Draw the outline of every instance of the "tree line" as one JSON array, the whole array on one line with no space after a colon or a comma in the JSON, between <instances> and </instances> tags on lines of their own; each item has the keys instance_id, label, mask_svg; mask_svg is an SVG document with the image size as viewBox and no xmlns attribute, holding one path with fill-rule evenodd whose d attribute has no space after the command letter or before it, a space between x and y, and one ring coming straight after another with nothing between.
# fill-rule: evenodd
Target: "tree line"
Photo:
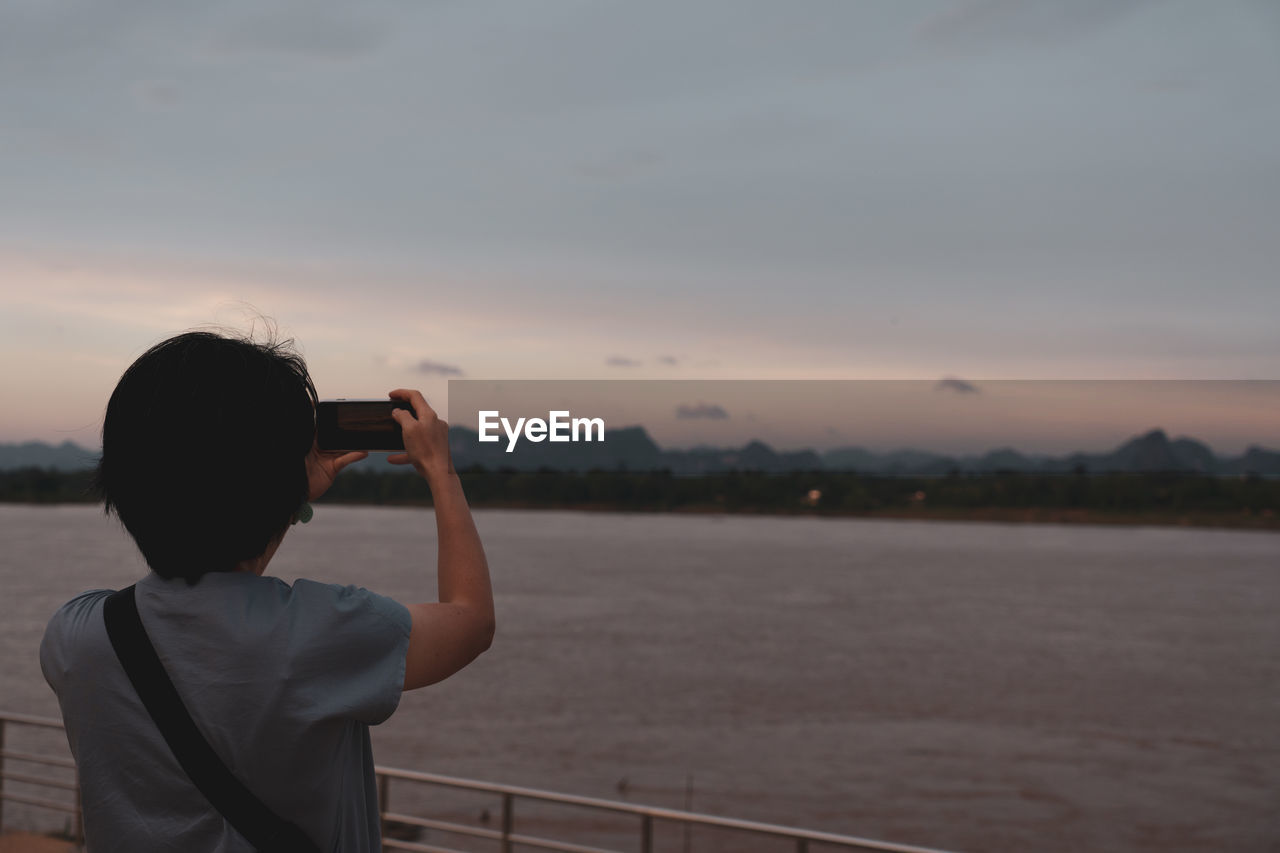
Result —
<instances>
[{"instance_id":1,"label":"tree line","mask_svg":"<svg viewBox=\"0 0 1280 853\"><path fill-rule=\"evenodd\" d=\"M1090 519L1176 520L1190 522L1224 520L1243 525L1280 528L1280 481L1254 477L1222 478L1182 473L1144 474L1030 474L1026 473L952 474L942 477L901 478L826 471L775 473L735 471L694 476L676 476L666 471L642 472L597 470L586 472L490 470L475 468L460 472L468 498L475 507L562 508L663 512L700 511L941 517L1011 517L1034 510L1047 519L1084 514ZM424 480L398 472L356 471L345 472L326 494L323 502L378 505L430 505L431 495ZM34 503L94 502L90 473L27 468L0 472L0 501Z\"/></svg>"}]
</instances>

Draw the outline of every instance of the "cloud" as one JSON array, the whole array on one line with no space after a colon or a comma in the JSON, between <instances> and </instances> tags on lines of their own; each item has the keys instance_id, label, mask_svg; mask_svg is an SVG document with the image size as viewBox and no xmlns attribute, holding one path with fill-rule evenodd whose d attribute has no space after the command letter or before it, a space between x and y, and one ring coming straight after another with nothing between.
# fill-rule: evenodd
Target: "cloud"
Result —
<instances>
[{"instance_id":1,"label":"cloud","mask_svg":"<svg viewBox=\"0 0 1280 853\"><path fill-rule=\"evenodd\" d=\"M416 371L421 373L448 376L459 376L463 375L463 371L457 366L435 362L428 360L421 360L416 367Z\"/></svg>"},{"instance_id":2,"label":"cloud","mask_svg":"<svg viewBox=\"0 0 1280 853\"><path fill-rule=\"evenodd\" d=\"M612 367L630 368L640 366L641 362L627 357L619 356L613 356L606 359L606 365Z\"/></svg>"},{"instance_id":3,"label":"cloud","mask_svg":"<svg viewBox=\"0 0 1280 853\"><path fill-rule=\"evenodd\" d=\"M1150 80L1141 86L1142 90L1149 92L1161 94L1172 94L1189 92L1197 88L1197 81L1187 76L1171 75Z\"/></svg>"},{"instance_id":4,"label":"cloud","mask_svg":"<svg viewBox=\"0 0 1280 853\"><path fill-rule=\"evenodd\" d=\"M700 402L692 405L684 404L677 405L675 416L679 419L695 419L724 420L729 419L729 415L725 409L718 405Z\"/></svg>"},{"instance_id":5,"label":"cloud","mask_svg":"<svg viewBox=\"0 0 1280 853\"><path fill-rule=\"evenodd\" d=\"M981 393L980 389L975 385L967 381L956 378L945 378L936 383L935 390L940 391L950 391L960 394L977 394Z\"/></svg>"},{"instance_id":6,"label":"cloud","mask_svg":"<svg viewBox=\"0 0 1280 853\"><path fill-rule=\"evenodd\" d=\"M228 55L251 54L292 56L323 60L349 60L373 53L387 40L389 32L386 26L366 18L308 9L297 9L255 13L243 19L215 40L214 49Z\"/></svg>"},{"instance_id":7,"label":"cloud","mask_svg":"<svg viewBox=\"0 0 1280 853\"><path fill-rule=\"evenodd\" d=\"M588 178L607 180L624 180L641 176L651 171L662 162L662 156L656 152L647 150L629 150L613 153L597 159L579 164L576 168L578 172Z\"/></svg>"},{"instance_id":8,"label":"cloud","mask_svg":"<svg viewBox=\"0 0 1280 853\"><path fill-rule=\"evenodd\" d=\"M675 356L666 355L658 358L658 362L663 365L670 366L678 365L679 361Z\"/></svg>"},{"instance_id":9,"label":"cloud","mask_svg":"<svg viewBox=\"0 0 1280 853\"><path fill-rule=\"evenodd\" d=\"M918 28L918 35L923 41L945 48L962 49L981 49L989 46L1019 43L1036 45L1060 43L1092 35L1152 0L1073 0L1067 3L1056 0L971 0L930 17Z\"/></svg>"},{"instance_id":10,"label":"cloud","mask_svg":"<svg viewBox=\"0 0 1280 853\"><path fill-rule=\"evenodd\" d=\"M176 105L181 99L181 92L178 86L166 80L146 80L133 85L131 89L136 100L144 106L165 108Z\"/></svg>"}]
</instances>

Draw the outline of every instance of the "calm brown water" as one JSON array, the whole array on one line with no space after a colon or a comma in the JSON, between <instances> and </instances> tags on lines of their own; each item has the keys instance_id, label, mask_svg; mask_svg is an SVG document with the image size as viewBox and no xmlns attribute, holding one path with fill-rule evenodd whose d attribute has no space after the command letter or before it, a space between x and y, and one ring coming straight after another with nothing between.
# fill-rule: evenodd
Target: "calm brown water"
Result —
<instances>
[{"instance_id":1,"label":"calm brown water","mask_svg":"<svg viewBox=\"0 0 1280 853\"><path fill-rule=\"evenodd\" d=\"M1280 839L1280 535L1175 529L927 523L882 521L488 511L476 513L491 561L499 609L499 638L480 662L444 684L406 695L396 716L373 733L377 759L384 764L680 808L691 775L693 809L956 850L1278 850ZM145 570L124 534L92 508L0 506L0 709L56 716L57 705L39 673L36 650L47 617L61 602L85 588L127 586ZM293 528L271 568L276 575L356 583L404 600L433 598L435 545L431 518L422 511L321 506L312 525ZM394 789L392 807L447 813L473 821L496 800ZM576 840L636 849L632 823L575 825ZM743 839L698 833L693 850L745 849ZM523 813L569 826L565 812L536 814Z\"/></svg>"}]
</instances>

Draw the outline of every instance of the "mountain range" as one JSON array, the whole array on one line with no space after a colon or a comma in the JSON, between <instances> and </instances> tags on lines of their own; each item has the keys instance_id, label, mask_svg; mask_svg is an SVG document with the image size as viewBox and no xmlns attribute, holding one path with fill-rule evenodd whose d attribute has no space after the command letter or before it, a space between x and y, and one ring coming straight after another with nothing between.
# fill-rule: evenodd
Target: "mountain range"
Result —
<instances>
[{"instance_id":1,"label":"mountain range","mask_svg":"<svg viewBox=\"0 0 1280 853\"><path fill-rule=\"evenodd\" d=\"M935 477L954 472L965 473L1180 472L1219 476L1257 476L1280 479L1280 452L1252 445L1241 457L1219 457L1205 443L1186 437L1171 440L1163 430L1155 429L1127 441L1109 453L1074 453L1063 456L1028 455L1011 448L998 448L981 455L954 456L912 449L881 453L858 447L842 447L819 453L812 450L781 452L758 440L736 448L702 447L684 450L662 449L641 426L610 429L603 443L521 443L513 453L504 452L504 443L480 443L476 432L462 427L450 427L450 447L457 469L480 465L490 469L536 470L542 468L575 471L595 469L666 470L681 476L736 470L773 472L804 470L847 470L873 475ZM97 453L67 441L55 446L37 441L18 444L0 444L0 470L28 467L79 470L94 465ZM369 471L374 463L385 469L375 458L358 466Z\"/></svg>"},{"instance_id":2,"label":"mountain range","mask_svg":"<svg viewBox=\"0 0 1280 853\"><path fill-rule=\"evenodd\" d=\"M0 470L35 467L47 469L70 471L82 470L96 465L98 453L96 449L91 451L69 441L56 445L35 441L20 443L0 443Z\"/></svg>"}]
</instances>

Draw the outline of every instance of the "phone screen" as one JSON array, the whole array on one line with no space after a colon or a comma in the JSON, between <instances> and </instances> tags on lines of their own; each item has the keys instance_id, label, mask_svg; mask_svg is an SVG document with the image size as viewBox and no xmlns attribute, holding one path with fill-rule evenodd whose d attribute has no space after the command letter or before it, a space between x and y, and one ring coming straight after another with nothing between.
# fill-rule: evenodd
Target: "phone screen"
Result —
<instances>
[{"instance_id":1,"label":"phone screen","mask_svg":"<svg viewBox=\"0 0 1280 853\"><path fill-rule=\"evenodd\" d=\"M319 402L316 410L317 428L317 444L321 450L338 450L403 451L404 445L400 427L390 415L395 407L413 412L409 402L394 400L326 400Z\"/></svg>"}]
</instances>

